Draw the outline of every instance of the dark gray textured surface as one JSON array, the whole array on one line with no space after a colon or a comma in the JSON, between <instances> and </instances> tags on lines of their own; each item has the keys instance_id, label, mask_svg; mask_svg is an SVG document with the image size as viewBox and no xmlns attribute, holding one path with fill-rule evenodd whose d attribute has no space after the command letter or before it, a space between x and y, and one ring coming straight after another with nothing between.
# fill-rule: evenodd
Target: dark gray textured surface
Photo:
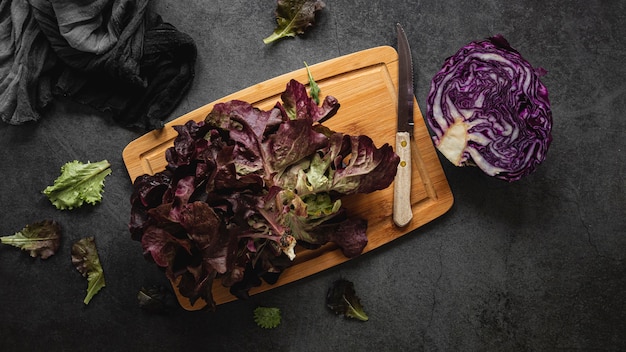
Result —
<instances>
[{"instance_id":1,"label":"dark gray textured surface","mask_svg":"<svg viewBox=\"0 0 626 352\"><path fill-rule=\"evenodd\" d=\"M396 1L328 1L315 26L304 36L267 46L261 40L274 30L273 1L154 1L154 5L164 19L195 38L199 54L195 84L172 118L248 86L313 63L376 46L395 45L395 22L403 23L413 49L417 98L423 112L430 80L446 58L467 42L500 33L534 65L546 68L550 73L542 79L550 91L554 117L554 140L545 163L529 178L510 185L484 176L474 169L459 169L442 162L456 201L451 210L439 219L390 244L333 269L254 297L250 302L239 301L220 306L215 313L176 311L168 316L151 316L137 308L136 294L143 284L166 283L162 273L142 258L139 244L130 240L126 227L131 188L121 155L124 146L140 135L116 126L104 117L71 103L61 102L35 126L0 126L0 235L10 235L26 224L46 218L56 218L66 229L60 253L42 262L12 247L0 245L0 351L179 351L183 350L280 351L489 351L626 351L626 167L626 1ZM109 159L114 172L107 180L102 204L70 212L56 211L40 192L57 177L61 164L74 159L95 161ZM108 284L86 308L82 303L86 283L71 265L69 248L74 239L95 235ZM366 324L331 316L324 306L324 294L332 281L342 276L353 281L371 319ZM281 307L284 322L275 330L261 330L252 322L252 309L258 304Z\"/></svg>"}]
</instances>

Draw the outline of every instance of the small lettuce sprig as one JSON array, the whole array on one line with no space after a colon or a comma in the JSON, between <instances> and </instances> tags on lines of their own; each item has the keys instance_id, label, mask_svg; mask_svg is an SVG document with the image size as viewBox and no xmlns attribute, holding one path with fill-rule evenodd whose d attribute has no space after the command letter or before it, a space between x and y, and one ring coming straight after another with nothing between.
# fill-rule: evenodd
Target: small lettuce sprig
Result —
<instances>
[{"instance_id":1,"label":"small lettuce sprig","mask_svg":"<svg viewBox=\"0 0 626 352\"><path fill-rule=\"evenodd\" d=\"M77 208L81 206L85 203L93 205L101 201L104 185L104 181L105 177L111 174L110 163L106 160L92 163L90 162L85 163L75 160L64 164L61 168L61 175L55 180L53 185L46 187L43 192L57 209L64 210Z\"/></svg>"},{"instance_id":2,"label":"small lettuce sprig","mask_svg":"<svg viewBox=\"0 0 626 352\"><path fill-rule=\"evenodd\" d=\"M275 12L277 25L273 33L262 41L266 44L271 43L285 37L295 37L296 35L304 33L306 29L314 24L315 18L315 13L325 7L325 3L320 0L278 0Z\"/></svg>"},{"instance_id":3,"label":"small lettuce sprig","mask_svg":"<svg viewBox=\"0 0 626 352\"><path fill-rule=\"evenodd\" d=\"M279 326L281 322L281 313L279 308L273 307L266 307L260 306L254 309L254 320L257 325L262 328L266 329L270 329L275 328Z\"/></svg>"},{"instance_id":4,"label":"small lettuce sprig","mask_svg":"<svg viewBox=\"0 0 626 352\"><path fill-rule=\"evenodd\" d=\"M321 91L317 83L312 75L312 74L308 65L305 61L304 64L306 68L309 81L309 87L310 91L309 93L311 97L315 102L316 104L320 104L320 100L319 96Z\"/></svg>"}]
</instances>

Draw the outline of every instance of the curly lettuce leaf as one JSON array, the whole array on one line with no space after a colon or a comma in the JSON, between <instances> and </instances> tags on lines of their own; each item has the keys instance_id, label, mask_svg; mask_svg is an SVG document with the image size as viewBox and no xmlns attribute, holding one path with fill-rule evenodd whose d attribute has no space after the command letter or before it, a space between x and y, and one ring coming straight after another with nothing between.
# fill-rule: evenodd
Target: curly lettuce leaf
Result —
<instances>
[{"instance_id":1,"label":"curly lettuce leaf","mask_svg":"<svg viewBox=\"0 0 626 352\"><path fill-rule=\"evenodd\" d=\"M94 237L86 237L77 241L72 245L71 252L71 259L73 264L82 275L87 278L88 283L87 292L83 302L84 304L88 304L97 292L98 293L105 285L105 280L103 271L97 250Z\"/></svg>"},{"instance_id":2,"label":"curly lettuce leaf","mask_svg":"<svg viewBox=\"0 0 626 352\"><path fill-rule=\"evenodd\" d=\"M279 326L281 322L281 313L279 308L273 307L266 307L260 306L254 309L254 320L257 325L262 328L267 329L275 328Z\"/></svg>"},{"instance_id":3,"label":"curly lettuce leaf","mask_svg":"<svg viewBox=\"0 0 626 352\"><path fill-rule=\"evenodd\" d=\"M107 160L91 163L92 162L85 163L76 160L64 164L61 168L61 175L55 180L53 185L46 188L43 192L57 209L65 210L79 207L86 203L93 205L101 201L105 177L111 173L110 164Z\"/></svg>"},{"instance_id":4,"label":"curly lettuce leaf","mask_svg":"<svg viewBox=\"0 0 626 352\"><path fill-rule=\"evenodd\" d=\"M0 237L0 243L7 244L28 251L31 257L41 257L41 259L46 259L56 253L59 249L62 233L61 226L56 221L50 220L44 220L26 226L20 231L13 235Z\"/></svg>"},{"instance_id":5,"label":"curly lettuce leaf","mask_svg":"<svg viewBox=\"0 0 626 352\"><path fill-rule=\"evenodd\" d=\"M314 24L315 20L315 13L325 7L325 3L320 0L278 0L275 12L277 25L273 33L262 41L266 44L268 44L285 37L295 37L296 35L304 33L306 29Z\"/></svg>"}]
</instances>

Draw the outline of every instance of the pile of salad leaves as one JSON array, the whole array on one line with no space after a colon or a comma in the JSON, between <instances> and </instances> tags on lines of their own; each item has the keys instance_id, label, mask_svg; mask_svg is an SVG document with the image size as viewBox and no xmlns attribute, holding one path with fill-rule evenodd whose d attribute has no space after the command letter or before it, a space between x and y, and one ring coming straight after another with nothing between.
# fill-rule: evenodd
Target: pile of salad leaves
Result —
<instances>
[{"instance_id":1,"label":"pile of salad leaves","mask_svg":"<svg viewBox=\"0 0 626 352\"><path fill-rule=\"evenodd\" d=\"M308 95L305 86L292 79L274 107L266 112L238 99L215 105L204 121L191 121L174 127L178 133L173 146L166 151L167 169L153 175L141 175L133 182L132 205L129 227L132 239L140 241L146 258L162 268L171 282L178 282L178 291L193 304L200 298L206 300L208 309L215 309L212 293L213 280L217 278L238 298L246 298L250 288L261 284L261 279L272 285L284 269L291 265L297 243L306 248L315 248L333 241L348 258L359 255L367 243L367 220L350 216L340 200L344 195L373 192L388 187L394 179L399 159L389 144L377 148L369 136L352 136L332 131L321 123L336 114L341 104L333 97L327 95L320 106Z\"/></svg>"}]
</instances>

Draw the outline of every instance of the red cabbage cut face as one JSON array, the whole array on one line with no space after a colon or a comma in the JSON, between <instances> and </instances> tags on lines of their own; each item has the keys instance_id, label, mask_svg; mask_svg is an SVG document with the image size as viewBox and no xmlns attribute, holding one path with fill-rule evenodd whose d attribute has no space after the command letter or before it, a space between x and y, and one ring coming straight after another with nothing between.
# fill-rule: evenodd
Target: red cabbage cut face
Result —
<instances>
[{"instance_id":1,"label":"red cabbage cut face","mask_svg":"<svg viewBox=\"0 0 626 352\"><path fill-rule=\"evenodd\" d=\"M435 134L433 140L438 150L456 166L476 166L489 175L508 181L515 181L533 172L544 159L551 141L552 116L547 89L538 78L547 72L540 68L534 69L502 36L498 35L485 40L472 42L462 48L454 55L448 58L441 69L433 78L427 102L427 121Z\"/></svg>"}]
</instances>

